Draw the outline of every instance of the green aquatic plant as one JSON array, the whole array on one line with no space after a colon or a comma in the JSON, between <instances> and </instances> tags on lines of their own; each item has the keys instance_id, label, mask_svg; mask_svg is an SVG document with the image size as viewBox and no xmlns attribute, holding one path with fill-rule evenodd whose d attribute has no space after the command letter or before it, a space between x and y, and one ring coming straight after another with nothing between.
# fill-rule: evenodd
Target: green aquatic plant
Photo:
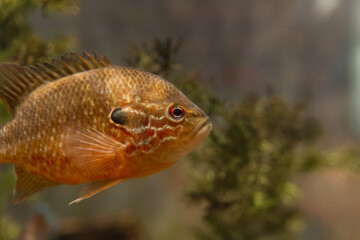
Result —
<instances>
[{"instance_id":1,"label":"green aquatic plant","mask_svg":"<svg viewBox=\"0 0 360 240\"><path fill-rule=\"evenodd\" d=\"M17 239L20 233L20 227L12 220L7 216L6 215L0 217L0 239L8 240Z\"/></svg>"},{"instance_id":2,"label":"green aquatic plant","mask_svg":"<svg viewBox=\"0 0 360 240\"><path fill-rule=\"evenodd\" d=\"M199 238L204 239L294 239L302 225L297 208L291 204L299 196L299 191L293 181L294 176L298 173L312 169L317 166L321 165L321 159L312 146L319 136L320 128L317 122L307 117L301 106L290 104L278 97L268 97L264 98L249 98L236 105L226 109L219 117L219 122L207 144L201 151L196 152L193 156L193 165L192 174L194 178L193 184L187 194L192 203L205 205L205 210L204 218L207 229L199 231Z\"/></svg>"},{"instance_id":3,"label":"green aquatic plant","mask_svg":"<svg viewBox=\"0 0 360 240\"><path fill-rule=\"evenodd\" d=\"M30 15L39 10L41 11L44 17L52 13L57 12L69 14L77 12L78 9L76 0L2 0L0 3L0 61L15 61L23 65L33 64L39 61L68 50L73 47L73 42L70 36L61 35L55 37L49 41L45 40L35 33L29 20Z\"/></svg>"}]
</instances>

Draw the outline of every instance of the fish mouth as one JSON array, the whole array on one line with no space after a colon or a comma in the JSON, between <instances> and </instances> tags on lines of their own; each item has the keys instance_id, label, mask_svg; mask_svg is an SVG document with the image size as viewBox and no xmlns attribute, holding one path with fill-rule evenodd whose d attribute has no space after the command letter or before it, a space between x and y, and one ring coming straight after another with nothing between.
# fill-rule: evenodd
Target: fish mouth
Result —
<instances>
[{"instance_id":1,"label":"fish mouth","mask_svg":"<svg viewBox=\"0 0 360 240\"><path fill-rule=\"evenodd\" d=\"M201 137L205 138L206 137L209 135L212 129L212 125L209 118L207 117L199 121L195 127L192 131L191 135L196 138Z\"/></svg>"},{"instance_id":2,"label":"fish mouth","mask_svg":"<svg viewBox=\"0 0 360 240\"><path fill-rule=\"evenodd\" d=\"M204 140L210 133L212 129L212 125L208 117L205 118L200 120L189 134L190 137L185 140L180 148L176 148L172 154L173 155L169 155L166 159L162 160L162 162L172 162L176 161L181 157L189 153L190 152Z\"/></svg>"}]
</instances>

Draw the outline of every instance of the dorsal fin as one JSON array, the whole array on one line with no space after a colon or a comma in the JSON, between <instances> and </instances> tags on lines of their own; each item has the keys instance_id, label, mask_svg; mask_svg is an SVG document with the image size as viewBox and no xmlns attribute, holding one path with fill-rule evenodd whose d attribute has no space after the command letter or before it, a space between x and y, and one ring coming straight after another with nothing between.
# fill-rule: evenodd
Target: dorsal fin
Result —
<instances>
[{"instance_id":1,"label":"dorsal fin","mask_svg":"<svg viewBox=\"0 0 360 240\"><path fill-rule=\"evenodd\" d=\"M63 56L59 59L52 59L52 62L47 62L28 67L22 66L15 63L0 63L0 98L4 100L13 114L16 107L24 98L28 94L44 83L52 81L80 72L111 66L111 62L107 57L103 57L96 54L92 55L84 51L83 56L75 53L71 53L70 56Z\"/></svg>"}]
</instances>

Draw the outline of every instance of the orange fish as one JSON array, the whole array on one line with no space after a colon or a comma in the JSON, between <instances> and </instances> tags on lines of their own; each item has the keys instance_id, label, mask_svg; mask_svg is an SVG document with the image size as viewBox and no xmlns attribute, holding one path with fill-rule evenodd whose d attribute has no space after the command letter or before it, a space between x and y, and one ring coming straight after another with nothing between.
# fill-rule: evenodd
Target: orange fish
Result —
<instances>
[{"instance_id":1,"label":"orange fish","mask_svg":"<svg viewBox=\"0 0 360 240\"><path fill-rule=\"evenodd\" d=\"M15 164L16 184L13 202L17 203L37 192L47 188L63 184L73 185L85 183L89 183L83 190L80 197L72 202L78 202L127 179L144 177L154 174L171 166L181 157L190 152L208 136L212 128L207 115L174 86L159 76L131 68L115 66L105 57L84 53L84 55L71 54L71 56L29 67L21 66L15 63L0 63L0 97L9 107L14 115L13 119L1 128L0 137L0 163Z\"/></svg>"}]
</instances>

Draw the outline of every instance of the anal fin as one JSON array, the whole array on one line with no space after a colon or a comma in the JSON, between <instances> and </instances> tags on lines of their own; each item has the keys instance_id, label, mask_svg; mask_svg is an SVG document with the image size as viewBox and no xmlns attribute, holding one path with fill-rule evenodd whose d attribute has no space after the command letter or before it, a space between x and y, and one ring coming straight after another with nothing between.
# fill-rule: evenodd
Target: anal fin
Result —
<instances>
[{"instance_id":1,"label":"anal fin","mask_svg":"<svg viewBox=\"0 0 360 240\"><path fill-rule=\"evenodd\" d=\"M60 185L60 183L53 182L45 180L42 178L28 173L19 166L15 164L16 181L16 185L14 194L13 199L13 203L16 204L20 203L22 201L26 198L38 192L47 188L55 186Z\"/></svg>"},{"instance_id":2,"label":"anal fin","mask_svg":"<svg viewBox=\"0 0 360 240\"><path fill-rule=\"evenodd\" d=\"M94 195L111 187L119 183L125 180L123 179L120 179L116 180L111 180L99 181L88 184L81 192L79 198L75 200L68 204L70 205L74 203L77 203Z\"/></svg>"}]
</instances>

